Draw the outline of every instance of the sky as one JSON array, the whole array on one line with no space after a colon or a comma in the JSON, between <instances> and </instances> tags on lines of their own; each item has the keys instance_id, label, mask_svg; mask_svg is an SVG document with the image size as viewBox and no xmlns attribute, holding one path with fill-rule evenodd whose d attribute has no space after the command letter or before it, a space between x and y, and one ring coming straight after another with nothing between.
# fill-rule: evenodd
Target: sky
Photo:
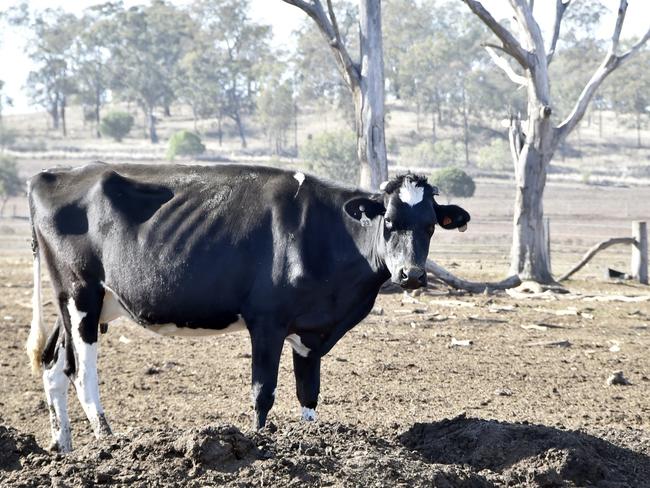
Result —
<instances>
[{"instance_id":1,"label":"sky","mask_svg":"<svg viewBox=\"0 0 650 488\"><path fill-rule=\"evenodd\" d=\"M0 79L5 82L4 93L13 98L14 106L4 108L5 113L19 113L36 110L36 107L31 107L23 90L29 71L33 69L33 65L24 53L26 40L20 30L9 28L0 32ZM280 0L248 0L251 7L251 17L256 22L271 25L273 29L275 46L289 48L292 41L292 32L297 29L306 17L302 11ZM650 0L630 0L623 31L622 38L642 35L650 24ZM83 9L93 5L104 3L104 0L27 0L31 10L59 7L79 15ZM543 30L551 27L553 21L555 0L537 0L535 7L535 15ZM484 0L483 4L497 19L510 16L510 0ZM611 14L606 16L600 28L600 34L606 36L611 32L615 16ZM20 3L20 0L0 0L0 8L4 9ZM612 12L618 7L618 0L603 0ZM123 0L126 7L147 2L146 0ZM192 0L172 0L171 3L182 5L188 3Z\"/></svg>"}]
</instances>

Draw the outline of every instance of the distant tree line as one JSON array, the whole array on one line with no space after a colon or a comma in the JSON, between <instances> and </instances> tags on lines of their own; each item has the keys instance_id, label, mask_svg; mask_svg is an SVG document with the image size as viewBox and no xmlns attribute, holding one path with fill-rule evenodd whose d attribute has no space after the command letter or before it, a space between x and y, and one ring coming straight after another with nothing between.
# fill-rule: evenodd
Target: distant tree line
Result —
<instances>
[{"instance_id":1,"label":"distant tree line","mask_svg":"<svg viewBox=\"0 0 650 488\"><path fill-rule=\"evenodd\" d=\"M149 140L157 142L156 118L170 114L174 102L189 106L196 121L211 119L216 122L215 136L222 141L224 120L232 121L242 146L246 148L249 118L255 115L275 153L296 146L297 115L302 111L323 103L339 110L354 127L354 107L336 63L317 26L307 18L296 34L292 52L275 52L271 46L271 27L251 21L247 2L232 0L196 0L182 8L164 0L152 0L148 4L125 8L121 2L109 2L86 9L80 17L55 8L13 15L13 21L28 28L31 33L28 54L38 68L30 73L27 85L30 99L49 113L52 128L66 132L66 108L71 104L81 104L86 120L93 123L99 137L103 106L109 101L132 103L142 111ZM417 114L417 139L409 155L419 160L440 157L455 164L469 164L473 154L483 151L478 163L489 165L507 149L504 133L495 122L526 111L526 90L517 90L503 73L495 68L482 44L488 36L486 27L461 3L430 0L384 0L382 16L386 93ZM555 103L559 112L566 113L606 51L608 43L597 39L596 28L606 11L599 2L576 1L564 20L565 27L551 70ZM608 83L595 99L588 120L602 125L602 110L614 110L637 131L639 146L650 108L649 76L650 56L646 49L638 62L625 65L612 78L626 83ZM352 59L358 51L357 4L347 0L332 3L337 13L337 30ZM458 136L454 141L440 141L440 128L452 128ZM503 145L483 143L496 135L503 139Z\"/></svg>"}]
</instances>

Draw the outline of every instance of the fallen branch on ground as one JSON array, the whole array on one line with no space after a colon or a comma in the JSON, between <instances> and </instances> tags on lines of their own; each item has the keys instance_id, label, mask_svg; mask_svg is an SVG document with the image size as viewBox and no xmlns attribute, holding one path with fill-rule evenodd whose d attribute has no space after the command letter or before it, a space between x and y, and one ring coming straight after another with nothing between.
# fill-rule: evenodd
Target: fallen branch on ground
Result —
<instances>
[{"instance_id":1,"label":"fallen branch on ground","mask_svg":"<svg viewBox=\"0 0 650 488\"><path fill-rule=\"evenodd\" d=\"M457 277L430 259L426 261L426 270L445 283L453 288L468 291L474 293L482 293L486 291L503 290L516 287L520 285L521 281L519 277L515 275L507 278L499 282L474 282L465 280Z\"/></svg>"},{"instance_id":2,"label":"fallen branch on ground","mask_svg":"<svg viewBox=\"0 0 650 488\"><path fill-rule=\"evenodd\" d=\"M611 246L618 244L635 244L635 239L631 237L619 237L617 238L612 238L602 241L595 245L587 251L579 263L557 280L560 282L567 279L582 268L599 252Z\"/></svg>"}]
</instances>

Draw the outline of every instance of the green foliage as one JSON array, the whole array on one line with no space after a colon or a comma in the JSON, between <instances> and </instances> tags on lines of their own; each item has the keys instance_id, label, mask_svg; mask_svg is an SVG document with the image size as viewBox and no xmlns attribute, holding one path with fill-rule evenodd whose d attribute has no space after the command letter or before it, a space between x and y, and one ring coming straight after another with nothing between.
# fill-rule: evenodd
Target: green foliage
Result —
<instances>
[{"instance_id":1,"label":"green foliage","mask_svg":"<svg viewBox=\"0 0 650 488\"><path fill-rule=\"evenodd\" d=\"M289 129L294 118L294 101L292 85L288 82L280 82L275 78L265 86L258 99L258 106L259 118L265 133L276 154L280 154L287 144L286 137L287 130Z\"/></svg>"},{"instance_id":2,"label":"green foliage","mask_svg":"<svg viewBox=\"0 0 650 488\"><path fill-rule=\"evenodd\" d=\"M16 138L16 131L12 130L13 129L7 128L0 120L0 150L3 150L8 147L14 145Z\"/></svg>"},{"instance_id":3,"label":"green foliage","mask_svg":"<svg viewBox=\"0 0 650 488\"><path fill-rule=\"evenodd\" d=\"M448 199L452 196L457 197L470 197L474 195L475 189L475 184L472 178L462 170L458 168L451 167L441 169L433 173L429 180L432 184L438 187L442 194L446 195Z\"/></svg>"},{"instance_id":4,"label":"green foliage","mask_svg":"<svg viewBox=\"0 0 650 488\"><path fill-rule=\"evenodd\" d=\"M490 143L479 148L476 154L476 163L479 168L487 170L504 170L511 169L513 166L511 159L511 154L507 142L501 139L495 138L490 141Z\"/></svg>"},{"instance_id":5,"label":"green foliage","mask_svg":"<svg viewBox=\"0 0 650 488\"><path fill-rule=\"evenodd\" d=\"M403 148L401 151L403 161L407 164L421 165L433 167L440 167L460 164L463 157L463 149L461 144L451 140L446 139L437 141L435 143L428 141L424 141L412 147Z\"/></svg>"},{"instance_id":6,"label":"green foliage","mask_svg":"<svg viewBox=\"0 0 650 488\"><path fill-rule=\"evenodd\" d=\"M129 133L132 128L135 120L131 114L124 112L114 111L106 115L101 122L100 127L101 133L105 136L110 137L119 142Z\"/></svg>"},{"instance_id":7,"label":"green foliage","mask_svg":"<svg viewBox=\"0 0 650 488\"><path fill-rule=\"evenodd\" d=\"M301 149L301 157L310 163L310 170L322 176L349 184L357 184L359 177L359 166L357 159L356 137L354 133L347 131L340 131L336 132L323 132L309 139Z\"/></svg>"},{"instance_id":8,"label":"green foliage","mask_svg":"<svg viewBox=\"0 0 650 488\"><path fill-rule=\"evenodd\" d=\"M0 215L1 215L7 200L11 197L20 195L25 190L23 181L19 175L16 161L12 158L0 154Z\"/></svg>"},{"instance_id":9,"label":"green foliage","mask_svg":"<svg viewBox=\"0 0 650 488\"><path fill-rule=\"evenodd\" d=\"M195 156L204 153L206 148L197 134L186 130L182 130L172 135L169 141L167 156L168 160L173 160L176 156L183 155Z\"/></svg>"}]
</instances>

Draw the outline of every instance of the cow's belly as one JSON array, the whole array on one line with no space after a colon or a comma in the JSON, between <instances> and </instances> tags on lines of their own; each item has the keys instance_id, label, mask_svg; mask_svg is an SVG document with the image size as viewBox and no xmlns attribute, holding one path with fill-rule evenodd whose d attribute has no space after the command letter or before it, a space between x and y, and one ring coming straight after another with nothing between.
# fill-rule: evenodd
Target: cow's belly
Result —
<instances>
[{"instance_id":1,"label":"cow's belly","mask_svg":"<svg viewBox=\"0 0 650 488\"><path fill-rule=\"evenodd\" d=\"M146 329L163 336L179 336L184 337L207 336L219 335L246 330L246 322L238 315L238 320L222 328L204 328L179 326L173 323L157 324L141 324ZM108 323L122 317L128 318L132 320L139 321L136 317L123 306L121 301L117 296L110 288L104 286L105 292L99 322L102 323Z\"/></svg>"}]
</instances>

